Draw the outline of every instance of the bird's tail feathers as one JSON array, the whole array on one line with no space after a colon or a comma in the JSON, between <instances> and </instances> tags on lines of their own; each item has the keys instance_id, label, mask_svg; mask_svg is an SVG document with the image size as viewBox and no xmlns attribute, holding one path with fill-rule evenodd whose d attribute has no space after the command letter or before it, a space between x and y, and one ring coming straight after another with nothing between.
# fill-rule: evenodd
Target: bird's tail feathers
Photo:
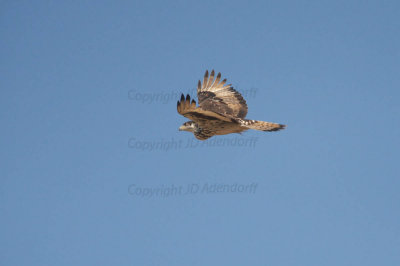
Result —
<instances>
[{"instance_id":1,"label":"bird's tail feathers","mask_svg":"<svg viewBox=\"0 0 400 266\"><path fill-rule=\"evenodd\" d=\"M247 128L256 130L265 131L278 131L283 129L287 126L285 125L276 123L261 121L254 120L240 119L239 122L242 126Z\"/></svg>"}]
</instances>

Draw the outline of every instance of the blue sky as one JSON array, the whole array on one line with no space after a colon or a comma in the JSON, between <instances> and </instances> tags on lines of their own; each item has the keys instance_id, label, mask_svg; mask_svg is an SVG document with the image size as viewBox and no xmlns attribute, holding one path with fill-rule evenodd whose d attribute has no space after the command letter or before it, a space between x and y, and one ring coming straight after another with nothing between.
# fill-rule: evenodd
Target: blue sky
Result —
<instances>
[{"instance_id":1,"label":"blue sky","mask_svg":"<svg viewBox=\"0 0 400 266\"><path fill-rule=\"evenodd\" d=\"M0 183L0 265L400 265L399 161L400 101L400 4L396 1L202 1L35 1L3 1L0 5L0 74L1 94L0 117L2 124L0 143L1 178ZM178 127L187 120L176 113L176 103L181 92L195 96L195 86L206 70L215 69L244 94L249 107L248 118L288 124L287 130L271 133L253 131L213 138L208 142L198 142L189 132L179 132Z\"/></svg>"}]
</instances>

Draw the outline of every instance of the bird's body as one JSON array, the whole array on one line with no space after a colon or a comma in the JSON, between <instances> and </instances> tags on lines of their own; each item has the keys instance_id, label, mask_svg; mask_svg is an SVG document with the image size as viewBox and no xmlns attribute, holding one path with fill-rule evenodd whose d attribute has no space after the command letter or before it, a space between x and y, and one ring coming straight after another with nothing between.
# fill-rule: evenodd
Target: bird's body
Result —
<instances>
[{"instance_id":1,"label":"bird's body","mask_svg":"<svg viewBox=\"0 0 400 266\"><path fill-rule=\"evenodd\" d=\"M209 120L205 126L201 123L196 124L195 122L191 121L187 122L182 126L181 130L189 129L188 131L193 132L197 139L204 140L214 135L224 135L234 133L241 133L249 128L242 127L239 123L233 122L227 122L219 120Z\"/></svg>"},{"instance_id":2,"label":"bird's body","mask_svg":"<svg viewBox=\"0 0 400 266\"><path fill-rule=\"evenodd\" d=\"M179 129L185 131L193 132L196 138L200 140L205 140L215 135L224 135L234 133L239 133L249 129L268 131L276 131L285 128L285 125L268 122L253 120L249 120L245 119L248 110L246 102L240 93L233 89L232 85L225 85L226 79L220 82L221 76L220 72L214 80L215 73L213 69L209 78L207 70L205 74L203 84L199 81L197 91L200 106L196 106L196 102L190 99L188 94L185 99L183 94L177 104L177 112L192 121L185 122Z\"/></svg>"}]
</instances>

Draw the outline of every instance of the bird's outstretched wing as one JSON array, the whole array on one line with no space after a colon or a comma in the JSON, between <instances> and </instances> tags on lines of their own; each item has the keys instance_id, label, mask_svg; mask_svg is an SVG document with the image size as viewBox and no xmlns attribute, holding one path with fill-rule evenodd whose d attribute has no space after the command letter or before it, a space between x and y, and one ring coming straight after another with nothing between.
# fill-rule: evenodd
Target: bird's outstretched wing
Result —
<instances>
[{"instance_id":1,"label":"bird's outstretched wing","mask_svg":"<svg viewBox=\"0 0 400 266\"><path fill-rule=\"evenodd\" d=\"M223 116L219 114L212 111L205 110L200 107L197 107L196 104L195 100L191 100L189 94L185 97L182 93L180 101L177 102L177 109L178 113L189 119L199 123L206 123L211 120L220 120L228 122L232 122L232 119Z\"/></svg>"},{"instance_id":2,"label":"bird's outstretched wing","mask_svg":"<svg viewBox=\"0 0 400 266\"><path fill-rule=\"evenodd\" d=\"M210 111L221 115L233 118L245 118L248 110L246 102L240 93L233 88L230 84L225 86L226 80L225 78L221 83L221 73L218 73L217 77L214 80L215 74L213 69L209 77L208 69L204 75L203 84L199 79L197 91L199 102L199 106L204 110Z\"/></svg>"}]
</instances>

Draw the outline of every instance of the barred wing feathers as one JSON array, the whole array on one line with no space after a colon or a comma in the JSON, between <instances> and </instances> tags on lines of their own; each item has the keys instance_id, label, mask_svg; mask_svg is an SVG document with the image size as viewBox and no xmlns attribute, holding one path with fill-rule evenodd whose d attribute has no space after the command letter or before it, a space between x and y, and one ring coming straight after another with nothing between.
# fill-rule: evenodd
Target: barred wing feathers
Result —
<instances>
[{"instance_id":1,"label":"barred wing feathers","mask_svg":"<svg viewBox=\"0 0 400 266\"><path fill-rule=\"evenodd\" d=\"M211 120L220 120L228 122L232 122L231 118L226 117L212 111L206 110L200 107L196 107L196 102L193 98L191 101L189 94L185 97L182 93L180 101L177 102L177 109L178 113L191 120L195 121L199 123L206 123Z\"/></svg>"},{"instance_id":2,"label":"barred wing feathers","mask_svg":"<svg viewBox=\"0 0 400 266\"><path fill-rule=\"evenodd\" d=\"M199 102L199 106L204 110L211 111L215 113L219 114L225 117L238 118L244 118L247 114L248 108L246 102L240 93L233 88L230 84L225 86L226 80L225 78L221 83L221 73L218 73L217 77L214 80L215 74L213 69L209 77L208 69L204 75L203 84L199 80L197 91Z\"/></svg>"}]
</instances>

